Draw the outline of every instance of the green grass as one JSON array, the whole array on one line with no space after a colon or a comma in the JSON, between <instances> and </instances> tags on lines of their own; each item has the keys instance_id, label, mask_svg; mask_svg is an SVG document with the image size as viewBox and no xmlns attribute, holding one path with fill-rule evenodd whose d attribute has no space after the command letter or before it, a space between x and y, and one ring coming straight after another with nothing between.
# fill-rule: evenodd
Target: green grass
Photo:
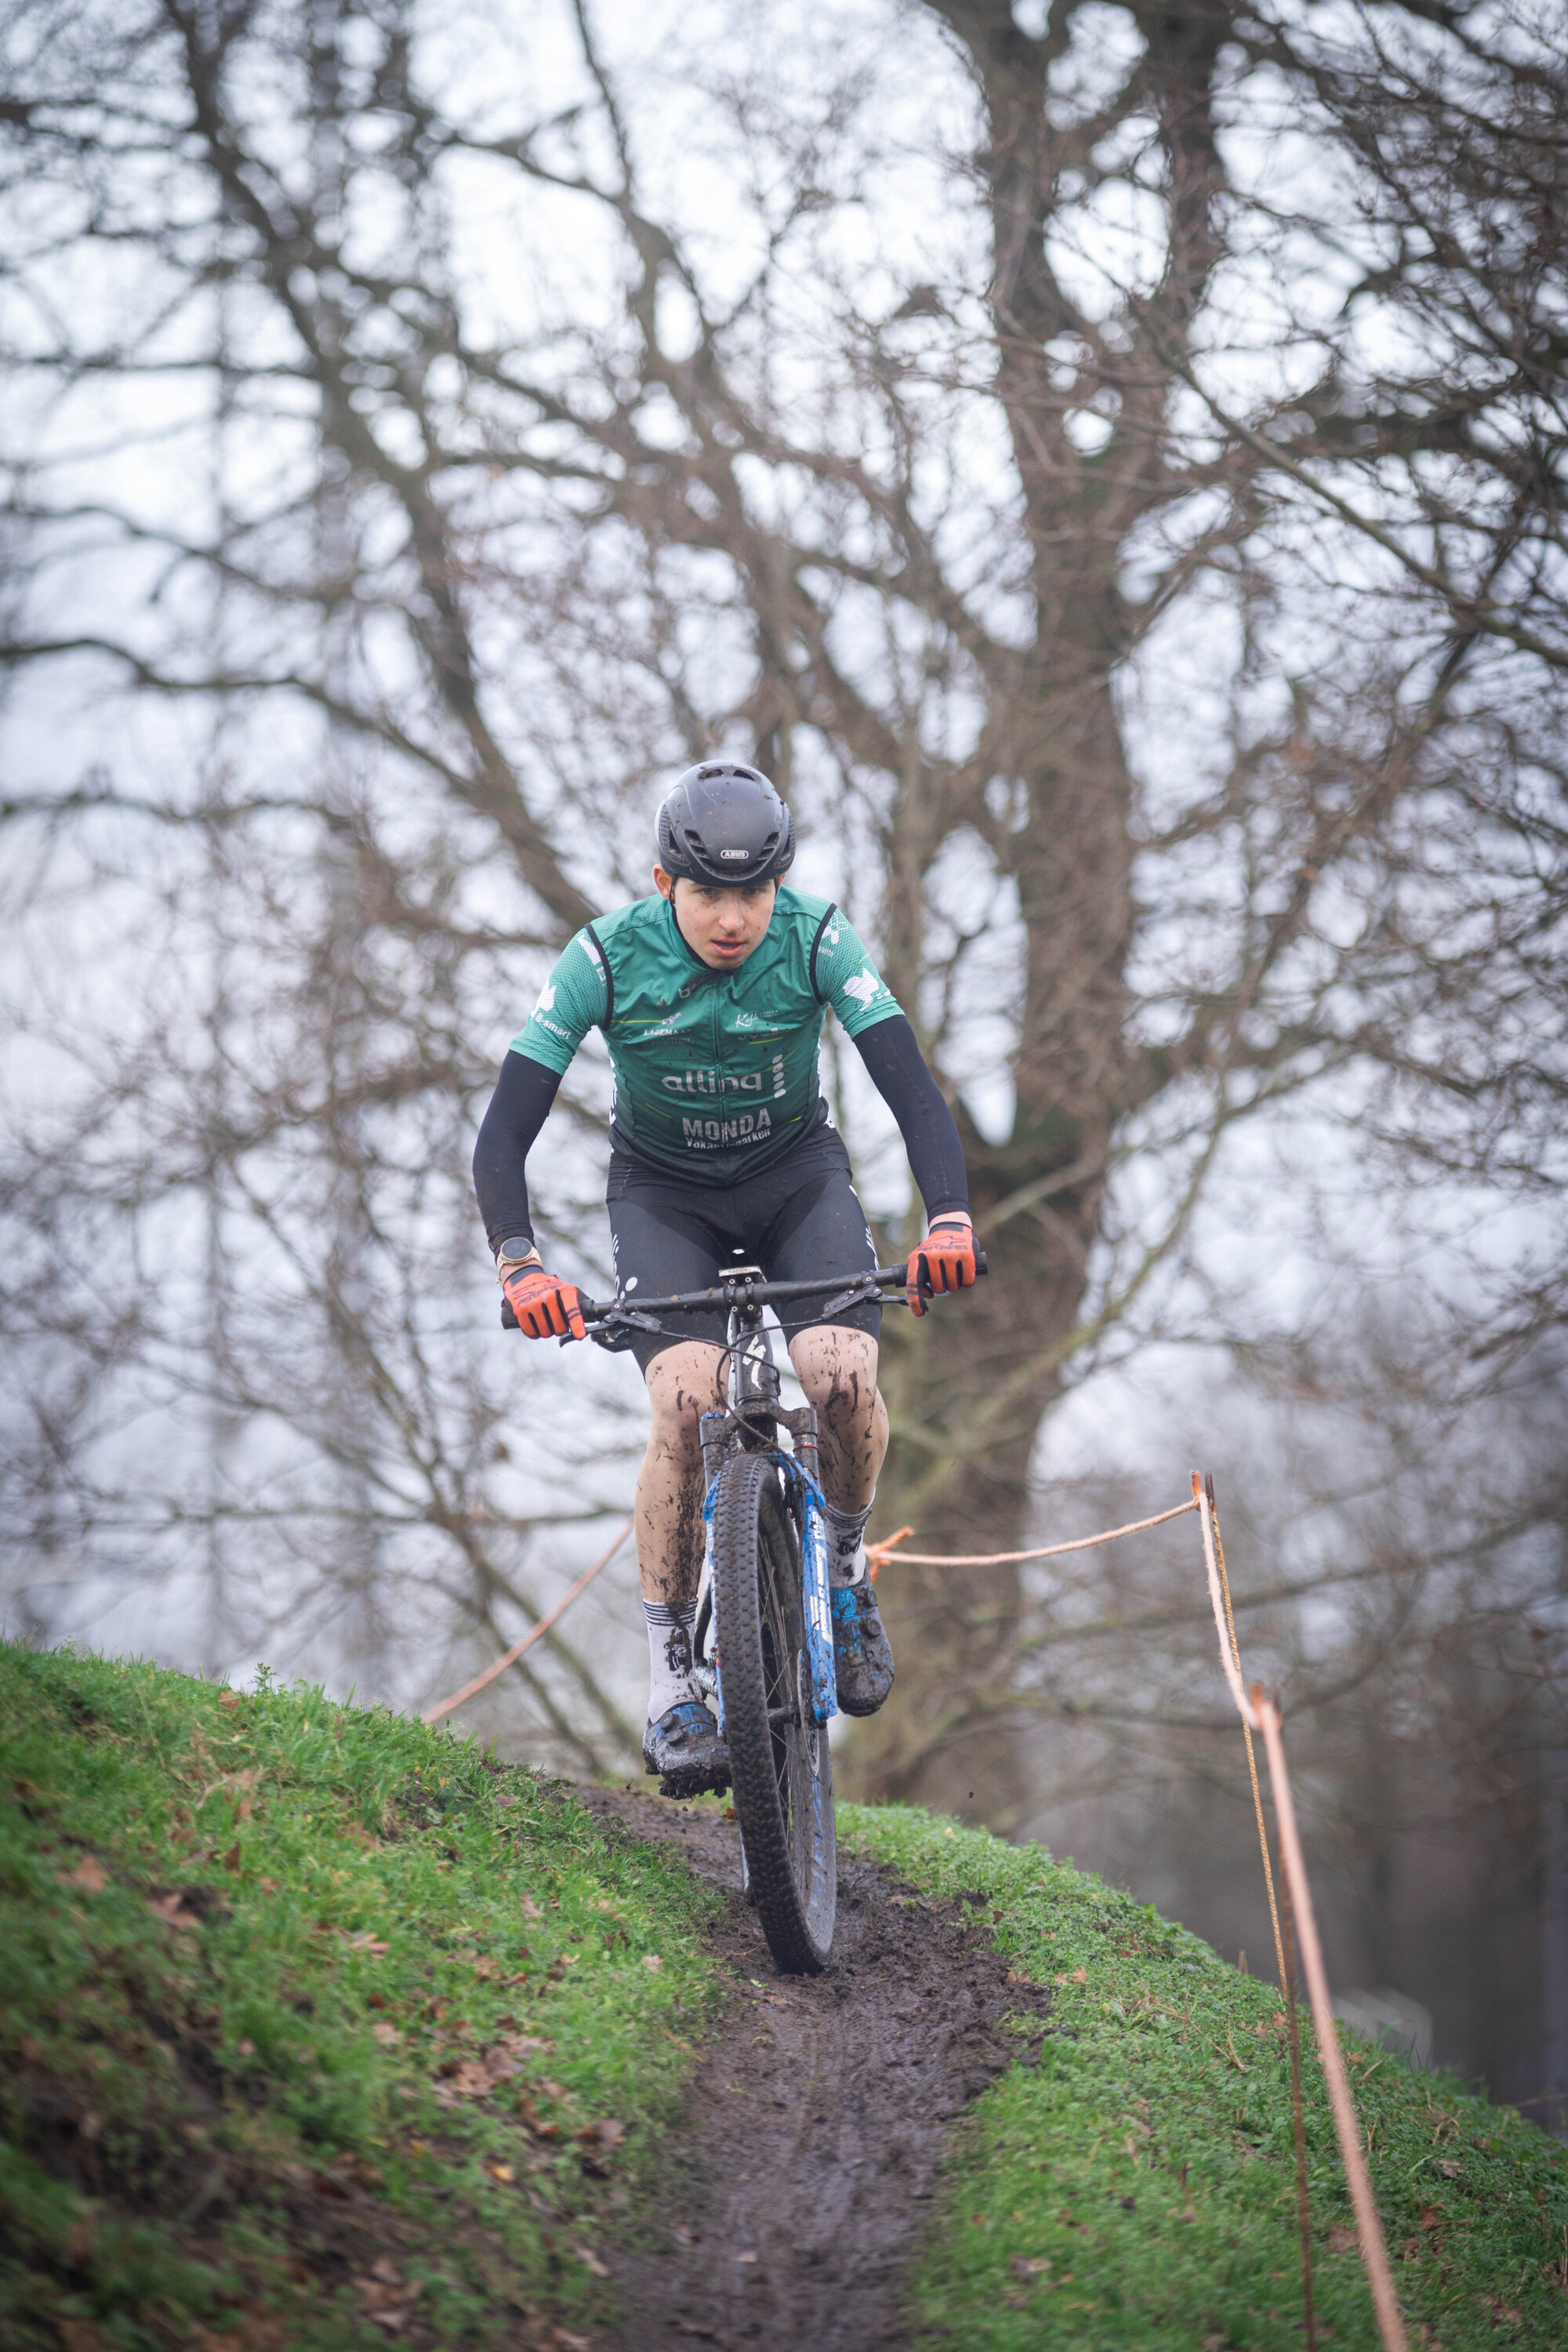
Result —
<instances>
[{"instance_id":1,"label":"green grass","mask_svg":"<svg viewBox=\"0 0 1568 2352\"><path fill-rule=\"evenodd\" d=\"M1279 1995L1222 1962L1206 1945L1070 1864L906 1810L840 1808L840 1836L936 1898L967 1895L1021 1977L1056 1988L1047 2032L1020 2018L1028 2050L973 2107L954 2142L937 2223L913 2280L910 2309L919 2339L986 2352L1292 2352L1303 2342L1288 2053ZM1568 2347L1568 2153L1516 2114L1468 2093L1453 2076L1420 2074L1347 2032L1347 2058L1411 2343L1454 2352L1482 2346ZM1332 2352L1361 2352L1378 2344L1321 2074L1310 2050L1304 2064L1316 2307Z\"/></svg>"},{"instance_id":2,"label":"green grass","mask_svg":"<svg viewBox=\"0 0 1568 2352\"><path fill-rule=\"evenodd\" d=\"M571 2347L610 2323L599 2250L657 2188L663 2129L679 2108L693 2042L725 2000L730 1977L702 1948L716 1902L672 1856L605 1832L568 1797L444 1734L305 1691L236 1694L146 1666L0 1646L0 2347L190 2347L199 2352L325 2352L407 2338L435 2346ZM938 1902L963 1895L1023 1977L1055 1987L1048 2029L1019 2017L1020 2058L965 2117L910 2291L920 2338L988 2352L1294 2352L1301 2340L1287 2057L1278 1999L1188 1935L1070 1865L910 1811L842 1807L840 1833ZM1520 2117L1346 2037L1411 2341L1433 2348L1568 2345L1568 2155ZM1331 2352L1370 2352L1376 2340L1324 2093L1310 2058L1308 2130L1319 2311Z\"/></svg>"},{"instance_id":3,"label":"green grass","mask_svg":"<svg viewBox=\"0 0 1568 2352\"><path fill-rule=\"evenodd\" d=\"M722 2000L722 1976L701 1948L712 1899L675 1861L604 1832L574 1801L451 1738L385 1713L330 1705L317 1690L239 1695L153 1668L0 1645L0 2342L8 2347L321 2347L384 2345L401 2311L416 2340L456 2346L567 2344L605 2312L595 2241L650 2175L684 2081L691 2035Z\"/></svg>"}]
</instances>

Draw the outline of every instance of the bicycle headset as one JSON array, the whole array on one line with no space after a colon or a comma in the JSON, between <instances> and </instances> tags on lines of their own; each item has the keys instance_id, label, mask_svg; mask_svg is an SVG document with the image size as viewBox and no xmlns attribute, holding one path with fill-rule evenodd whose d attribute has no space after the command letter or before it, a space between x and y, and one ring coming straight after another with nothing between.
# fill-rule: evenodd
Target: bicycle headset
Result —
<instances>
[{"instance_id":1,"label":"bicycle headset","mask_svg":"<svg viewBox=\"0 0 1568 2352\"><path fill-rule=\"evenodd\" d=\"M730 883L748 886L782 877L793 862L795 844L793 817L771 782L757 768L737 761L717 760L702 762L683 772L662 803L657 820L658 861L672 877L688 879L703 886Z\"/></svg>"}]
</instances>

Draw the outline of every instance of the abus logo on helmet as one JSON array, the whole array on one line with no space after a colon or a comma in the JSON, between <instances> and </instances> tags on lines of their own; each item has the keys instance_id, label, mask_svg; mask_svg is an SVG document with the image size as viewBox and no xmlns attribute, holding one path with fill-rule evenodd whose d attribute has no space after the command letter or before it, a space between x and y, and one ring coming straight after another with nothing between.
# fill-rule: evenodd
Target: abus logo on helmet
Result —
<instances>
[{"instance_id":1,"label":"abus logo on helmet","mask_svg":"<svg viewBox=\"0 0 1568 2352\"><path fill-rule=\"evenodd\" d=\"M717 854L720 858L727 860L745 860L751 854L742 847L733 849L721 849Z\"/></svg>"}]
</instances>

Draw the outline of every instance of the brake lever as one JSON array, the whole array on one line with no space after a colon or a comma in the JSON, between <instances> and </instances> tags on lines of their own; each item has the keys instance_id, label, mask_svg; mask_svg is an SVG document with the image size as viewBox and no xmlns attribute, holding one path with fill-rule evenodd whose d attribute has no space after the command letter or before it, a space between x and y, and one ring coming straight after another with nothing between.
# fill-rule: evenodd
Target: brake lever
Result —
<instances>
[{"instance_id":1,"label":"brake lever","mask_svg":"<svg viewBox=\"0 0 1568 2352\"><path fill-rule=\"evenodd\" d=\"M636 1328L657 1334L664 1333L667 1328L653 1317L635 1309L613 1308L595 1319L587 1335L592 1339L601 1332L609 1333L623 1328ZM564 1335L558 1341L559 1346L573 1344L573 1335Z\"/></svg>"},{"instance_id":2,"label":"brake lever","mask_svg":"<svg viewBox=\"0 0 1568 2352\"><path fill-rule=\"evenodd\" d=\"M868 1280L860 1282L850 1288L826 1301L820 1311L824 1318L835 1316L858 1304L879 1302L882 1295L879 1286Z\"/></svg>"}]
</instances>

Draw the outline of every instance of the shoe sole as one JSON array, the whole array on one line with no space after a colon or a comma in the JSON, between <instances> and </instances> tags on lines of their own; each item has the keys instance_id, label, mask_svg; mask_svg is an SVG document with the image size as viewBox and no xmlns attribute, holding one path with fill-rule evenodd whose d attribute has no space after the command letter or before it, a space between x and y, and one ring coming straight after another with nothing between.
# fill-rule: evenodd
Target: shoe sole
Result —
<instances>
[{"instance_id":1,"label":"shoe sole","mask_svg":"<svg viewBox=\"0 0 1568 2352\"><path fill-rule=\"evenodd\" d=\"M727 1769L707 1766L677 1769L658 1776L658 1768L645 1764L645 1777L659 1777L659 1795L666 1798L687 1799L704 1793L722 1794L731 1787L731 1776Z\"/></svg>"}]
</instances>

